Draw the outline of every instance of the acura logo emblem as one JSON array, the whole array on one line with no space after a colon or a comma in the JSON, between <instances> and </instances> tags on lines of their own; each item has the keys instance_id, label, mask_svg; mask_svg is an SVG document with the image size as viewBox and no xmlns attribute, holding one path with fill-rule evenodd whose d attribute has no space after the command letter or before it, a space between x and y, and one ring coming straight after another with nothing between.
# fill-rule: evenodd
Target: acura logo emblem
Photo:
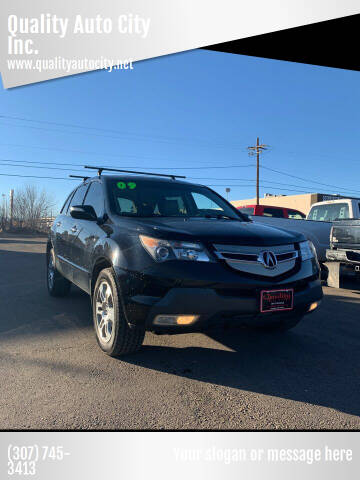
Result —
<instances>
[{"instance_id":1,"label":"acura logo emblem","mask_svg":"<svg viewBox=\"0 0 360 480\"><path fill-rule=\"evenodd\" d=\"M259 256L259 261L263 264L265 268L272 269L274 269L277 265L277 259L275 254L271 251L263 251L265 252L261 252Z\"/></svg>"}]
</instances>

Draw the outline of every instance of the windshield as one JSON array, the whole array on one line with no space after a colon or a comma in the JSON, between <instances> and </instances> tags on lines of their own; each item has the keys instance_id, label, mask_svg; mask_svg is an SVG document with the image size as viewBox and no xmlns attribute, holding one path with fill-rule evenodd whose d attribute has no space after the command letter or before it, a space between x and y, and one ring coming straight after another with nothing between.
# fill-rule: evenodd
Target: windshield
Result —
<instances>
[{"instance_id":1,"label":"windshield","mask_svg":"<svg viewBox=\"0 0 360 480\"><path fill-rule=\"evenodd\" d=\"M227 218L239 220L242 217L238 214L219 196L210 190L204 187L184 184L142 181L135 178L132 181L117 179L110 182L110 200L114 210L119 215L131 217L174 217L181 218L185 217L218 218Z\"/></svg>"}]
</instances>

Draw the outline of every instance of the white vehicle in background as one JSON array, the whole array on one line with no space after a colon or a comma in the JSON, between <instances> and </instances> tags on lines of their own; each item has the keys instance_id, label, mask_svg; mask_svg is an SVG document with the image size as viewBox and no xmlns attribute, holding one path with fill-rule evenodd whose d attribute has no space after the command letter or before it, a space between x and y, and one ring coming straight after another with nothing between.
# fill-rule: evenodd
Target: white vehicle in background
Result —
<instances>
[{"instance_id":1,"label":"white vehicle in background","mask_svg":"<svg viewBox=\"0 0 360 480\"><path fill-rule=\"evenodd\" d=\"M360 219L360 199L341 198L341 199L320 202L313 204L305 220L299 219L294 219L278 218L267 216L251 216L253 221L269 225L286 230L294 231L302 233L314 244L318 257L320 263L326 262L326 251L330 246L330 233L333 222L350 219Z\"/></svg>"},{"instance_id":2,"label":"white vehicle in background","mask_svg":"<svg viewBox=\"0 0 360 480\"><path fill-rule=\"evenodd\" d=\"M343 198L345 199L341 199L319 202L313 204L306 218L307 220L331 222L339 220L356 219L360 219L360 199L347 199Z\"/></svg>"}]
</instances>

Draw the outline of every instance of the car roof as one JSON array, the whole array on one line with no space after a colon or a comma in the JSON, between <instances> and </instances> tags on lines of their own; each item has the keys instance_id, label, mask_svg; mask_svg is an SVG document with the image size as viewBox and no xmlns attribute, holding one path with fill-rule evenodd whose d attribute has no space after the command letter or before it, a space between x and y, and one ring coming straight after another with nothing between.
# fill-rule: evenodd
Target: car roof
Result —
<instances>
[{"instance_id":1,"label":"car roof","mask_svg":"<svg viewBox=\"0 0 360 480\"><path fill-rule=\"evenodd\" d=\"M303 215L305 215L304 213L297 209L290 207L277 206L260 204L258 206L262 207L266 207L271 208L282 210L291 211L297 212ZM251 204L249 205L242 205L237 207L235 207L239 209L244 208L253 208L257 206L256 204Z\"/></svg>"},{"instance_id":2,"label":"car roof","mask_svg":"<svg viewBox=\"0 0 360 480\"><path fill-rule=\"evenodd\" d=\"M296 209L285 207L279 206L267 205L261 204L257 205L255 204L251 204L249 205L244 205L237 207L240 208L250 208L258 206L262 207L266 207L278 209L284 210L284 209L288 210L287 209L295 210Z\"/></svg>"},{"instance_id":3,"label":"car roof","mask_svg":"<svg viewBox=\"0 0 360 480\"><path fill-rule=\"evenodd\" d=\"M311 205L311 208L315 206L333 204L342 203L346 203L350 201L351 201L356 199L348 198L342 198L340 199L332 200L317 202Z\"/></svg>"}]
</instances>

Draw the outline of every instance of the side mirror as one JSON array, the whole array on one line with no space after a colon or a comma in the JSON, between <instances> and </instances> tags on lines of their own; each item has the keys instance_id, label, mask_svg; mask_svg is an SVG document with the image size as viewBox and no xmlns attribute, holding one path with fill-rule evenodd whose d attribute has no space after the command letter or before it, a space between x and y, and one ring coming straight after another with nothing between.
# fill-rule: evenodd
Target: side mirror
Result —
<instances>
[{"instance_id":1,"label":"side mirror","mask_svg":"<svg viewBox=\"0 0 360 480\"><path fill-rule=\"evenodd\" d=\"M73 218L92 221L97 221L97 217L96 213L94 209L91 205L76 205L70 207L70 214Z\"/></svg>"}]
</instances>

